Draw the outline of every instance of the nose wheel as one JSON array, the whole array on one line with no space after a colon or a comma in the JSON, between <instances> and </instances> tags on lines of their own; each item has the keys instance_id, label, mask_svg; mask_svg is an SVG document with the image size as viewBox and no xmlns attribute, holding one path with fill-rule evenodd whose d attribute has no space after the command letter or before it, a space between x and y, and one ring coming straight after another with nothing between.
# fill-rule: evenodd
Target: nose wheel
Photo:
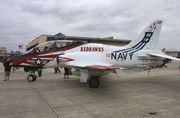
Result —
<instances>
[{"instance_id":1,"label":"nose wheel","mask_svg":"<svg viewBox=\"0 0 180 118\"><path fill-rule=\"evenodd\" d=\"M30 71L30 73L27 78L28 81L31 82L35 81L37 78L36 74L35 76L35 71Z\"/></svg>"},{"instance_id":2,"label":"nose wheel","mask_svg":"<svg viewBox=\"0 0 180 118\"><path fill-rule=\"evenodd\" d=\"M28 75L27 80L30 82L32 82L36 80L37 78L37 76L35 75Z\"/></svg>"}]
</instances>

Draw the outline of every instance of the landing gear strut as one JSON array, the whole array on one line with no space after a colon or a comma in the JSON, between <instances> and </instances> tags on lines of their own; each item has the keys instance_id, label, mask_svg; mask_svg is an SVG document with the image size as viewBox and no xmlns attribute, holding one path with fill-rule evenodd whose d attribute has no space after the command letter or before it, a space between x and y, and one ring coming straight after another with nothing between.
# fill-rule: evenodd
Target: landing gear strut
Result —
<instances>
[{"instance_id":1,"label":"landing gear strut","mask_svg":"<svg viewBox=\"0 0 180 118\"><path fill-rule=\"evenodd\" d=\"M89 87L94 88L98 88L100 84L100 82L98 78L100 77L96 76L91 76L89 80Z\"/></svg>"},{"instance_id":2,"label":"landing gear strut","mask_svg":"<svg viewBox=\"0 0 180 118\"><path fill-rule=\"evenodd\" d=\"M35 81L37 78L36 74L35 76L35 71L30 71L30 73L27 78L28 81L31 82Z\"/></svg>"}]
</instances>

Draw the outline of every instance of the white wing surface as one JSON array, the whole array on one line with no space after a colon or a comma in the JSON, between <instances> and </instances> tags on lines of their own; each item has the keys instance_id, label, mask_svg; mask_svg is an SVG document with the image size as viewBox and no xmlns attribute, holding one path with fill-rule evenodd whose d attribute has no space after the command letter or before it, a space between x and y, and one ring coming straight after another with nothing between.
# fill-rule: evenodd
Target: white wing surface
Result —
<instances>
[{"instance_id":1,"label":"white wing surface","mask_svg":"<svg viewBox=\"0 0 180 118\"><path fill-rule=\"evenodd\" d=\"M164 58L170 59L178 61L180 61L180 59L170 56L164 54L152 53L148 53L148 55L153 56Z\"/></svg>"}]
</instances>

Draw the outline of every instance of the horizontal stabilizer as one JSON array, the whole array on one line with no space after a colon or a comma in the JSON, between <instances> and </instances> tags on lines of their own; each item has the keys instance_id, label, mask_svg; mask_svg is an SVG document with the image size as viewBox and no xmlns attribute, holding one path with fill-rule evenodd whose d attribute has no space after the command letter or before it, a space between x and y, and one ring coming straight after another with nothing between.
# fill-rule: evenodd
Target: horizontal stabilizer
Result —
<instances>
[{"instance_id":1,"label":"horizontal stabilizer","mask_svg":"<svg viewBox=\"0 0 180 118\"><path fill-rule=\"evenodd\" d=\"M152 53L148 53L148 55L153 56L164 58L170 59L178 61L180 61L180 59L170 56L164 54Z\"/></svg>"}]
</instances>

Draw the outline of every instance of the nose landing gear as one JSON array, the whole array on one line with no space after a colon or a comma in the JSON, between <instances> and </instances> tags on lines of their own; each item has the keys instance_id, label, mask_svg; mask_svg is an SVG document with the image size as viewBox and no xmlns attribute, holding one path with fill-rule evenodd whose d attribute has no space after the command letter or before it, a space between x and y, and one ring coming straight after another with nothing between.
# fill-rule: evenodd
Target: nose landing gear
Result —
<instances>
[{"instance_id":1,"label":"nose landing gear","mask_svg":"<svg viewBox=\"0 0 180 118\"><path fill-rule=\"evenodd\" d=\"M30 71L30 73L27 78L28 81L31 82L35 81L37 78L36 74L35 76L35 71Z\"/></svg>"}]
</instances>

